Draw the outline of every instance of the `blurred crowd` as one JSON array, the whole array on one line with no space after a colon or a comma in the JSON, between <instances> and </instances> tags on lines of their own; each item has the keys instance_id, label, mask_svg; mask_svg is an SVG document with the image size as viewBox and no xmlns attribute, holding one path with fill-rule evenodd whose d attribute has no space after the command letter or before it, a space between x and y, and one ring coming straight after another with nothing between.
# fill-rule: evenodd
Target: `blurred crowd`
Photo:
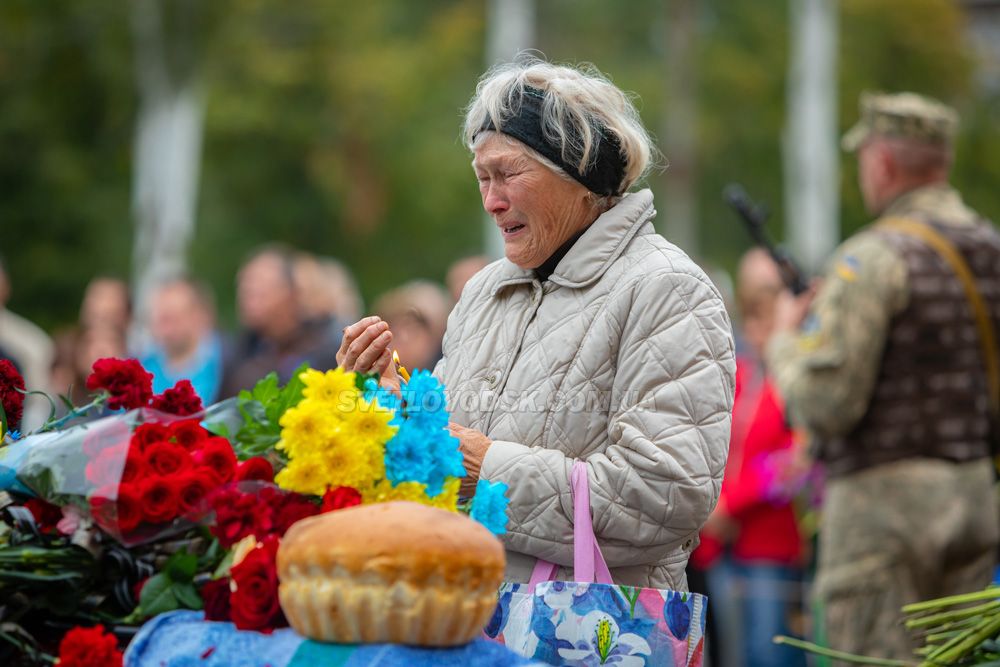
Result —
<instances>
[{"instance_id":1,"label":"blurred crowd","mask_svg":"<svg viewBox=\"0 0 1000 667\"><path fill-rule=\"evenodd\" d=\"M87 396L85 381L95 360L106 357L135 357L154 375L154 391L159 392L187 378L206 405L235 395L273 370L284 383L304 361L319 369L334 368L343 328L370 311L390 323L395 335L395 346L404 364L413 369L432 369L439 357L448 315L468 279L488 263L484 257L466 257L456 262L447 274L447 287L425 280L410 281L379 296L367 310L353 275L342 262L277 245L267 245L252 252L241 265L236 276L236 308L238 324L234 332L219 329L218 307L212 289L197 277L178 274L160 282L151 293L146 321L136 321L129 284L116 276L95 276L85 288L76 325L49 332L5 308L16 282L0 260L0 357L11 359L25 377L27 389L65 396L79 406ZM29 431L43 424L52 407L43 396L28 396L21 430Z\"/></svg>"}]
</instances>

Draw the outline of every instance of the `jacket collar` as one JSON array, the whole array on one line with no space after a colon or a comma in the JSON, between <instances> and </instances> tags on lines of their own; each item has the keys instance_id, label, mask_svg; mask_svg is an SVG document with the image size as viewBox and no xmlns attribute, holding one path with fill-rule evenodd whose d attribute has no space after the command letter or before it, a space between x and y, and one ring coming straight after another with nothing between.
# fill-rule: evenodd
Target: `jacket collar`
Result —
<instances>
[{"instance_id":1,"label":"jacket collar","mask_svg":"<svg viewBox=\"0 0 1000 667\"><path fill-rule=\"evenodd\" d=\"M929 215L933 218L948 223L966 223L975 221L978 216L965 205L959 192L946 183L936 183L917 188L902 194L889 205L880 217L908 217L914 215Z\"/></svg>"},{"instance_id":2,"label":"jacket collar","mask_svg":"<svg viewBox=\"0 0 1000 667\"><path fill-rule=\"evenodd\" d=\"M652 193L648 188L638 192L625 195L620 202L597 218L557 265L549 280L558 285L571 288L580 288L588 286L600 278L624 251L628 244L644 225L655 216ZM504 258L493 291L493 296L507 286L534 282L535 278L534 271L520 268Z\"/></svg>"}]
</instances>

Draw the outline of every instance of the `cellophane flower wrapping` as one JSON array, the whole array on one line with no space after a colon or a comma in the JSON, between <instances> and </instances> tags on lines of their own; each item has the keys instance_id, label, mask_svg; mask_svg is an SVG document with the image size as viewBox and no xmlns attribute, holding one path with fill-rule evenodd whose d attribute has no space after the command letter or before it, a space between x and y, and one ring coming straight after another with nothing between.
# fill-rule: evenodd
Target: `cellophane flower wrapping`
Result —
<instances>
[{"instance_id":1,"label":"cellophane flower wrapping","mask_svg":"<svg viewBox=\"0 0 1000 667\"><path fill-rule=\"evenodd\" d=\"M150 542L184 531L204 520L209 510L206 498L211 491L234 480L238 463L228 440L214 434L204 426L233 419L235 412L231 402L223 402L208 411L182 417L142 407L57 431L27 436L0 449L0 489L26 492L61 508L75 508L75 514L92 520L101 530L128 547Z\"/></svg>"}]
</instances>

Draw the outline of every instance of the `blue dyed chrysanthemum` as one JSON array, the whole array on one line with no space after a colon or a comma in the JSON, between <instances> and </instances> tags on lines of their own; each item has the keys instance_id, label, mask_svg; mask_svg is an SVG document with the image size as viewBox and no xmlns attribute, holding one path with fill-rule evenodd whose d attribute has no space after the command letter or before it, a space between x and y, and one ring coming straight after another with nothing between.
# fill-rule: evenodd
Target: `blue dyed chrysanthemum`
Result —
<instances>
[{"instance_id":1,"label":"blue dyed chrysanthemum","mask_svg":"<svg viewBox=\"0 0 1000 667\"><path fill-rule=\"evenodd\" d=\"M407 419L412 421L417 425L430 431L446 428L449 418L447 410L444 386L428 371L418 370L413 375L402 391L406 405L405 409Z\"/></svg>"},{"instance_id":2,"label":"blue dyed chrysanthemum","mask_svg":"<svg viewBox=\"0 0 1000 667\"><path fill-rule=\"evenodd\" d=\"M402 482L412 481L426 483L432 469L433 463L432 453L427 439L419 429L411 427L408 421L404 421L394 436L386 443L385 452L385 460L386 477L394 486Z\"/></svg>"},{"instance_id":3,"label":"blue dyed chrysanthemum","mask_svg":"<svg viewBox=\"0 0 1000 667\"><path fill-rule=\"evenodd\" d=\"M505 496L508 486L502 482L491 482L480 479L477 484L470 514L471 518L479 522L496 535L505 535L508 520L506 510L510 500Z\"/></svg>"}]
</instances>

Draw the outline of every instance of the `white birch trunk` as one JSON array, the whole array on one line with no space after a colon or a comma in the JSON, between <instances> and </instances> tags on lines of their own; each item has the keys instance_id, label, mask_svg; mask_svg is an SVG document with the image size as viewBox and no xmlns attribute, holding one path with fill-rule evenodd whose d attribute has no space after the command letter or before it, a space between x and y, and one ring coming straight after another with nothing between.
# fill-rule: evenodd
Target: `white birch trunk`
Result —
<instances>
[{"instance_id":1,"label":"white birch trunk","mask_svg":"<svg viewBox=\"0 0 1000 667\"><path fill-rule=\"evenodd\" d=\"M150 292L160 280L176 275L186 269L188 248L194 229L201 148L204 101L194 76L190 73L171 74L167 66L168 37L163 26L161 0L135 0L133 7L133 33L135 42L136 72L140 101L136 125L133 170L133 213L135 224L133 255L133 284L136 320L140 338L147 320Z\"/></svg>"},{"instance_id":2,"label":"white birch trunk","mask_svg":"<svg viewBox=\"0 0 1000 667\"><path fill-rule=\"evenodd\" d=\"M535 35L536 13L534 0L489 0L487 9L486 40L486 60L489 66L512 60L520 51L533 48L535 44ZM493 260L504 256L504 244L500 233L491 217L487 213L484 218L484 250L486 255Z\"/></svg>"},{"instance_id":3,"label":"white birch trunk","mask_svg":"<svg viewBox=\"0 0 1000 667\"><path fill-rule=\"evenodd\" d=\"M788 87L788 124L785 137L785 235L793 255L807 271L817 272L839 241L839 165L836 106L837 102L837 8L834 0L790 0L791 40Z\"/></svg>"}]
</instances>

